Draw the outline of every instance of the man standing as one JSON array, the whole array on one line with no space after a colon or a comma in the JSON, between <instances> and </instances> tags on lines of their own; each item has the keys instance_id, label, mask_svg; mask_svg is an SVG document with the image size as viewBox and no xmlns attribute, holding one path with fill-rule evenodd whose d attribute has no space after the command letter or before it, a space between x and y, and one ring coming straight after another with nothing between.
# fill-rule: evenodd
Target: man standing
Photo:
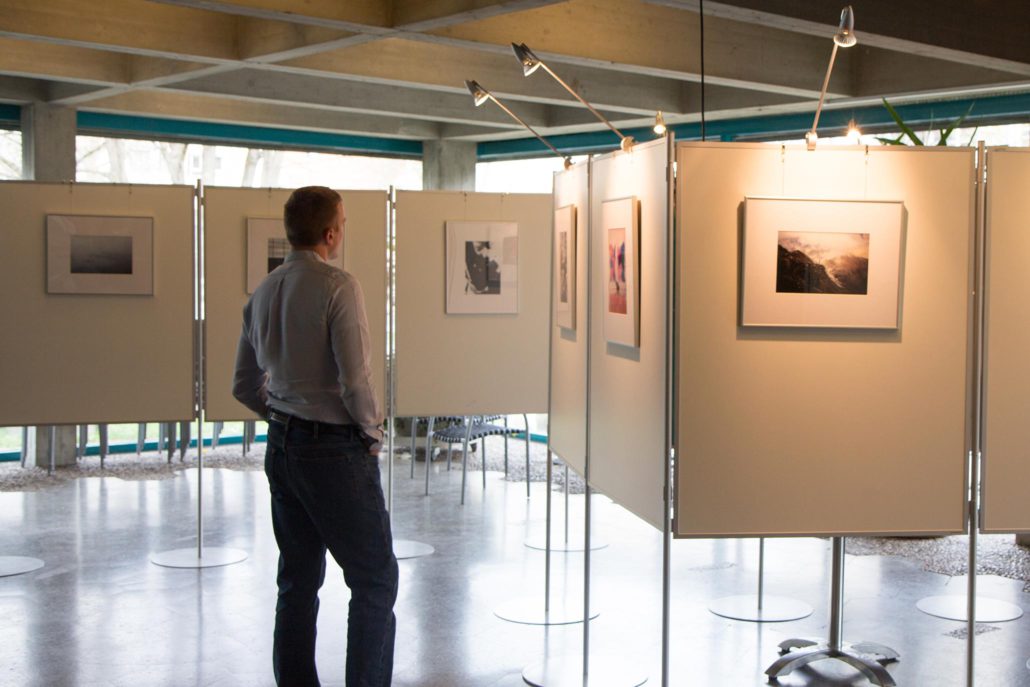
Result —
<instances>
[{"instance_id":1,"label":"man standing","mask_svg":"<svg viewBox=\"0 0 1030 687\"><path fill-rule=\"evenodd\" d=\"M269 421L265 469L270 485L273 528L280 552L273 652L274 676L279 687L319 686L315 657L318 592L324 580L326 548L341 567L352 594L349 608L346 687L379 687L391 684L395 629L393 606L397 595L398 571L378 467L382 415L372 380L369 336L362 291L355 277L328 264L342 245L346 216L340 195L325 187L304 187L293 192L284 207L284 220L292 252L261 283L244 309L233 388L236 399Z\"/></svg>"}]
</instances>

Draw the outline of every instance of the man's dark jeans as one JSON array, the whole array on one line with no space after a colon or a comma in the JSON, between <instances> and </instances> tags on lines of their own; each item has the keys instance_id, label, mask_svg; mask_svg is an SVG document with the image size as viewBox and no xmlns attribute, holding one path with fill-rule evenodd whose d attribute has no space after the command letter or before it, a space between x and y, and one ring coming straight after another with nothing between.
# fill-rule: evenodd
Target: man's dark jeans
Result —
<instances>
[{"instance_id":1,"label":"man's dark jeans","mask_svg":"<svg viewBox=\"0 0 1030 687\"><path fill-rule=\"evenodd\" d=\"M273 656L275 678L279 687L304 687L320 685L315 664L316 624L319 605L318 592L324 580L327 548L343 570L345 581L351 591L348 621L346 687L383 687L391 684L395 631L394 605L398 586L398 567L393 552L389 517L386 511L377 458L369 454L357 427L291 422L286 424L269 422L265 469L270 485L273 528L280 551Z\"/></svg>"}]
</instances>

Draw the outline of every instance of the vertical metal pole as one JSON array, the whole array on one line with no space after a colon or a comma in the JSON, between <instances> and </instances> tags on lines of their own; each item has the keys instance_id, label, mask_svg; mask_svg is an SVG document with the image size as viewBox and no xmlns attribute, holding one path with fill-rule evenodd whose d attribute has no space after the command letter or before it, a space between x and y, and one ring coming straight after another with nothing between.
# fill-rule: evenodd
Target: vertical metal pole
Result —
<instances>
[{"instance_id":1,"label":"vertical metal pole","mask_svg":"<svg viewBox=\"0 0 1030 687\"><path fill-rule=\"evenodd\" d=\"M986 193L985 181L986 159L985 142L979 141L977 148L975 235L974 337L973 344L975 360L974 366L973 437L970 459L968 502L969 516L969 543L967 597L967 683L969 687L974 686L975 660L975 636L977 573L977 552L980 514L981 476L985 419L984 415L985 379L985 334L986 324L984 312L985 303L987 238L985 225Z\"/></svg>"},{"instance_id":2,"label":"vertical metal pole","mask_svg":"<svg viewBox=\"0 0 1030 687\"><path fill-rule=\"evenodd\" d=\"M546 506L546 512L545 521L546 525L545 542L545 596L544 594L545 619L549 613L550 607L551 540L552 502L551 486L552 488L552 470L553 456L552 451L548 449L547 456L546 479L546 494L545 498Z\"/></svg>"},{"instance_id":3,"label":"vertical metal pole","mask_svg":"<svg viewBox=\"0 0 1030 687\"><path fill-rule=\"evenodd\" d=\"M764 551L765 545L764 538L759 538L759 564L758 581L757 606L759 611L763 610L764 592Z\"/></svg>"},{"instance_id":4,"label":"vertical metal pole","mask_svg":"<svg viewBox=\"0 0 1030 687\"><path fill-rule=\"evenodd\" d=\"M569 468L567 462L564 466L564 541L567 547L569 540Z\"/></svg>"},{"instance_id":5,"label":"vertical metal pole","mask_svg":"<svg viewBox=\"0 0 1030 687\"><path fill-rule=\"evenodd\" d=\"M387 398L388 415L387 432L387 481L388 485L386 497L387 509L392 515L393 489L394 427L395 423L395 326L395 285L396 237L394 217L395 213L395 192L391 185L388 194L387 248L387 337Z\"/></svg>"},{"instance_id":6,"label":"vertical metal pole","mask_svg":"<svg viewBox=\"0 0 1030 687\"><path fill-rule=\"evenodd\" d=\"M832 568L829 639L829 650L839 652L842 647L843 605L844 565L845 542L844 537L832 537Z\"/></svg>"},{"instance_id":7,"label":"vertical metal pole","mask_svg":"<svg viewBox=\"0 0 1030 687\"><path fill-rule=\"evenodd\" d=\"M203 353L203 319L201 311L203 300L201 283L203 266L202 224L203 182L198 180L196 186L196 206L194 241L194 276L197 362L196 375L197 382L195 391L196 415L198 426L198 485L197 508L197 556L200 560L203 555L203 435L202 427L203 409L204 360Z\"/></svg>"},{"instance_id":8,"label":"vertical metal pole","mask_svg":"<svg viewBox=\"0 0 1030 687\"><path fill-rule=\"evenodd\" d=\"M667 194L666 223L667 240L666 289L666 318L665 397L665 439L663 447L664 499L662 548L663 552L662 577L662 632L661 685L665 687L669 686L671 627L671 557L673 490L672 460L673 450L673 430L676 414L675 392L676 356L675 316L677 299L676 256L677 245L674 227L675 189L674 160L675 148L673 135L669 133L667 140L667 168L666 172Z\"/></svg>"},{"instance_id":9,"label":"vertical metal pole","mask_svg":"<svg viewBox=\"0 0 1030 687\"><path fill-rule=\"evenodd\" d=\"M48 466L48 475L52 475L55 469L56 451L56 426L52 425L49 428Z\"/></svg>"},{"instance_id":10,"label":"vertical metal pole","mask_svg":"<svg viewBox=\"0 0 1030 687\"><path fill-rule=\"evenodd\" d=\"M585 491L584 554L583 657L583 670L584 684L587 684L589 673L590 588L591 540L591 489L589 480L591 457L591 385L592 337L593 320L591 316L593 304L593 286L592 275L594 262L592 248L594 241L592 227L588 227L587 244L587 301L586 306L588 327L585 356L586 360L585 439L585 452L584 469ZM588 161L588 206L593 217L592 176L592 161Z\"/></svg>"}]
</instances>

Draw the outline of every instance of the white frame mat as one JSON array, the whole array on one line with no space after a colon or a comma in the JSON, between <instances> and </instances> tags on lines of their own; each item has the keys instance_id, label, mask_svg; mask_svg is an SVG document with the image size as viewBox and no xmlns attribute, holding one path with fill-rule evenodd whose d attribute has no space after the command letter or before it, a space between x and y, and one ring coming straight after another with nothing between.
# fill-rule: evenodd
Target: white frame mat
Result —
<instances>
[{"instance_id":1,"label":"white frame mat","mask_svg":"<svg viewBox=\"0 0 1030 687\"><path fill-rule=\"evenodd\" d=\"M576 330L577 262L577 208L573 203L556 209L554 217L554 273L553 277L555 285L554 294L554 326L570 330ZM564 286L564 300L561 294Z\"/></svg>"},{"instance_id":2,"label":"white frame mat","mask_svg":"<svg viewBox=\"0 0 1030 687\"><path fill-rule=\"evenodd\" d=\"M153 236L154 218L147 217L48 214L46 218L47 264L47 293L55 294L153 295L154 291L153 267L154 257ZM129 272L105 272L99 269L95 272L75 271L75 239L82 237L101 239L130 239Z\"/></svg>"},{"instance_id":3,"label":"white frame mat","mask_svg":"<svg viewBox=\"0 0 1030 687\"><path fill-rule=\"evenodd\" d=\"M452 221L446 221L445 269L447 314L501 315L518 313L519 232L517 223L502 221ZM499 280L497 294L468 292L473 279L469 272L469 243L480 244L501 244L490 246L482 257L488 264L486 270L488 276L491 261L497 265Z\"/></svg>"},{"instance_id":4,"label":"white frame mat","mask_svg":"<svg viewBox=\"0 0 1030 687\"><path fill-rule=\"evenodd\" d=\"M639 224L640 206L637 197L602 200L600 229L601 235L595 238L605 248L598 274L605 275L605 297L603 305L605 338L608 342L633 347L640 346L640 324L639 320L640 302L640 228ZM622 268L626 293L622 294L625 300L625 314L611 311L611 272L618 263L613 261L610 244L612 231L624 231L624 253L622 257Z\"/></svg>"},{"instance_id":5,"label":"white frame mat","mask_svg":"<svg viewBox=\"0 0 1030 687\"><path fill-rule=\"evenodd\" d=\"M744 225L741 270L741 322L743 326L896 329L899 325L899 293L901 284L905 212L901 201L849 200L819 200L802 198L746 197L744 204ZM866 294L779 292L777 255L784 233L830 236L864 235L866 254ZM831 281L835 279L816 259L816 265L822 267Z\"/></svg>"}]
</instances>

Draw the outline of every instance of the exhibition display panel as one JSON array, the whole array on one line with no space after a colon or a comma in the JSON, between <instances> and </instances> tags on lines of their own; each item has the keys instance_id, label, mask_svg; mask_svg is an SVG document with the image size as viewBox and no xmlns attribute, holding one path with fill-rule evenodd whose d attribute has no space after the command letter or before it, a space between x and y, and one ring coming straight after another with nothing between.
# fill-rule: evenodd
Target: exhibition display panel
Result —
<instances>
[{"instance_id":1,"label":"exhibition display panel","mask_svg":"<svg viewBox=\"0 0 1030 687\"><path fill-rule=\"evenodd\" d=\"M1030 482L1030 463L1027 459L1027 447L1030 443L1027 396L1030 385L1030 364L1026 355L1030 347L1030 304L1027 297L1027 266L1030 259L1030 233L1026 229L1030 213L1030 149L991 148L987 153L988 175L986 211L986 247L984 412L981 527L984 532L1030 532L1030 506L1024 490Z\"/></svg>"},{"instance_id":2,"label":"exhibition display panel","mask_svg":"<svg viewBox=\"0 0 1030 687\"><path fill-rule=\"evenodd\" d=\"M591 303L588 323L590 335L588 438L590 484L653 526L663 531L667 504L663 496L667 463L667 343L668 247L671 201L671 148L666 138L634 146L631 152L619 152L595 158L591 167L591 263L590 274ZM640 250L635 256L630 244L633 239ZM606 204L616 211L603 214ZM624 210L637 213L635 217L626 217ZM639 304L635 319L633 303ZM635 219L637 237L632 236Z\"/></svg>"},{"instance_id":3,"label":"exhibition display panel","mask_svg":"<svg viewBox=\"0 0 1030 687\"><path fill-rule=\"evenodd\" d=\"M24 425L178 421L194 417L194 288L193 259L194 191L193 187L7 182L0 184L0 204L4 209L0 246L9 263L0 276L6 325L0 333L0 346L10 364L4 366L7 387L19 390L0 401L0 425Z\"/></svg>"},{"instance_id":4,"label":"exhibition display panel","mask_svg":"<svg viewBox=\"0 0 1030 687\"><path fill-rule=\"evenodd\" d=\"M586 395L588 318L587 313L587 288L589 271L587 265L590 219L589 195L590 187L590 163L586 161L554 175L553 207L555 214L554 285L552 293L552 307L555 311L549 336L551 343L549 425L548 440L550 448L581 476L586 473ZM570 222L569 230L574 238L574 250L565 249L568 263L566 270L566 293L569 313L564 320L558 316L563 304L561 300L561 238L558 222L560 213L565 213Z\"/></svg>"},{"instance_id":5,"label":"exhibition display panel","mask_svg":"<svg viewBox=\"0 0 1030 687\"><path fill-rule=\"evenodd\" d=\"M711 537L960 533L966 527L966 478L972 431L975 150L948 148L855 148L809 150L761 144L680 143L677 147L678 183L678 406L675 529L678 536ZM843 213L836 222L832 213L810 218L802 204L770 225L776 245L759 256L768 262L758 282L774 298L790 295L795 314L808 315L833 299L850 309L857 300L889 295L891 274L897 269L897 328L829 326L747 326L742 317L742 290L755 266L744 261L745 204L756 197L836 202ZM849 206L865 211L871 201L888 208L903 204L900 251L883 253L874 242L896 240L891 213L862 230Z\"/></svg>"},{"instance_id":6,"label":"exhibition display panel","mask_svg":"<svg viewBox=\"0 0 1030 687\"><path fill-rule=\"evenodd\" d=\"M242 323L242 311L255 284L284 257L288 249L282 227L283 206L292 191L285 189L254 189L206 187L204 193L205 295L205 418L209 421L251 420L256 417L233 398L231 393L236 351ZM381 191L341 191L347 217L340 266L353 274L362 286L371 340L373 371L377 391L382 397L386 392L386 312L388 195Z\"/></svg>"},{"instance_id":7,"label":"exhibition display panel","mask_svg":"<svg viewBox=\"0 0 1030 687\"><path fill-rule=\"evenodd\" d=\"M399 417L489 414L538 413L547 412L548 346L552 204L551 195L398 191L395 206L396 285L395 318L394 414ZM448 312L448 299L459 307ZM516 302L512 313L510 296Z\"/></svg>"}]
</instances>

